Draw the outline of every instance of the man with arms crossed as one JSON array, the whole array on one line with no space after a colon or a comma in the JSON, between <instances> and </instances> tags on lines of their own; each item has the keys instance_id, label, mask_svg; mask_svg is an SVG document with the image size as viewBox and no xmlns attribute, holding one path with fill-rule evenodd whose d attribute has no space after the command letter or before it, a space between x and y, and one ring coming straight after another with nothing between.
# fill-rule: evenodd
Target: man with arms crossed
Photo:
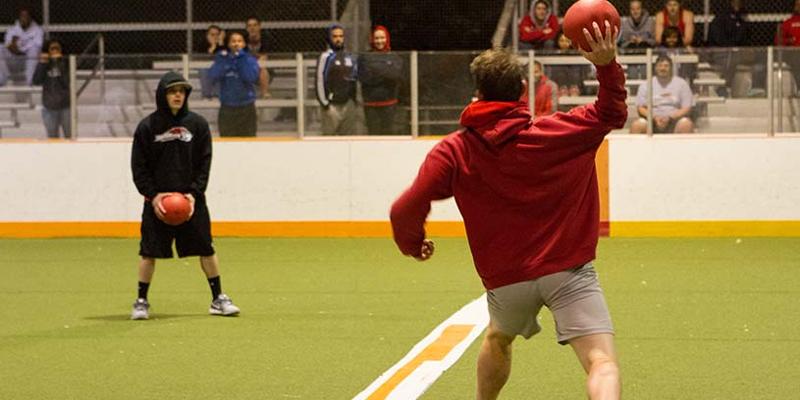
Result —
<instances>
[{"instance_id":1,"label":"man with arms crossed","mask_svg":"<svg viewBox=\"0 0 800 400\"><path fill-rule=\"evenodd\" d=\"M489 50L478 56L471 65L480 100L470 104L460 116L463 129L446 137L429 152L413 185L392 205L391 218L395 240L403 254L425 261L434 254L433 243L425 238L424 224L432 201L454 196L463 218L476 269L487 290L490 321L478 358L477 399L496 399L510 374L512 342L518 334L528 339L541 330L536 315L545 304L555 316L558 343L571 345L588 375L587 390L591 399L619 399L620 380L609 313L592 264L598 239L599 198L595 167L595 154L609 130L623 127L627 117L626 94L623 71L616 61L616 31L606 22L604 36L597 24L593 27L595 40L584 30L592 50L582 55L596 65L600 88L597 101L593 104L533 120L526 101L525 73L514 54L500 50Z\"/></svg>"}]
</instances>

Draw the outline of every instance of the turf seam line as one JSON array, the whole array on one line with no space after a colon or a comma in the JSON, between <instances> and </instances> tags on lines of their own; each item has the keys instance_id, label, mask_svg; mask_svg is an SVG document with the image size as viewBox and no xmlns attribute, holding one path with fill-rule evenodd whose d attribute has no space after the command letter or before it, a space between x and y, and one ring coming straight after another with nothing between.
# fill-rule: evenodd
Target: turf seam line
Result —
<instances>
[{"instance_id":1,"label":"turf seam line","mask_svg":"<svg viewBox=\"0 0 800 400\"><path fill-rule=\"evenodd\" d=\"M394 399L413 400L420 396L449 368L458 360L489 324L486 295L483 295L469 303L443 322L411 349L408 354L374 381L364 390L353 398L353 400L365 400Z\"/></svg>"}]
</instances>

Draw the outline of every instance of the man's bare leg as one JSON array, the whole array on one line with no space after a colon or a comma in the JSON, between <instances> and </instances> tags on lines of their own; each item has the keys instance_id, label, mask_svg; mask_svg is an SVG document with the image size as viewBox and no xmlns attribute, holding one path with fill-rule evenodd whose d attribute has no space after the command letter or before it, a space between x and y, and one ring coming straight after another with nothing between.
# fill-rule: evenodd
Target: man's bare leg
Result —
<instances>
[{"instance_id":1,"label":"man's bare leg","mask_svg":"<svg viewBox=\"0 0 800 400\"><path fill-rule=\"evenodd\" d=\"M201 256L200 259L201 268L202 268L207 278L213 278L219 276L219 262L216 254L211 256Z\"/></svg>"},{"instance_id":2,"label":"man's bare leg","mask_svg":"<svg viewBox=\"0 0 800 400\"><path fill-rule=\"evenodd\" d=\"M482 344L478 358L477 377L477 400L493 400L497 398L501 389L507 381L510 374L511 364L512 343L514 339L502 333L496 329L490 324Z\"/></svg>"},{"instance_id":3,"label":"man's bare leg","mask_svg":"<svg viewBox=\"0 0 800 400\"><path fill-rule=\"evenodd\" d=\"M138 274L138 278L140 282L149 283L151 282L154 273L155 267L155 259L147 257L142 257L139 263Z\"/></svg>"},{"instance_id":4,"label":"man's bare leg","mask_svg":"<svg viewBox=\"0 0 800 400\"><path fill-rule=\"evenodd\" d=\"M621 383L618 363L616 356L612 334L603 333L584 336L570 340L570 344L573 348L581 364L588 375L587 380L587 392L591 400L619 400L621 395Z\"/></svg>"}]
</instances>

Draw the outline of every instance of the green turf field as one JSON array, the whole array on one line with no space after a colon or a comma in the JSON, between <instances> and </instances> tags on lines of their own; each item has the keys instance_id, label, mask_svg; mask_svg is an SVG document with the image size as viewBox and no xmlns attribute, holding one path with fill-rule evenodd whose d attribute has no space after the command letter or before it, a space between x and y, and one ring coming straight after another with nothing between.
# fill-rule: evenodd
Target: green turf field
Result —
<instances>
[{"instance_id":1,"label":"green turf field","mask_svg":"<svg viewBox=\"0 0 800 400\"><path fill-rule=\"evenodd\" d=\"M151 321L127 320L135 296L137 240L73 239L67 240L0 240L0 399L213 399L348 399L358 393L450 314L482 293L463 240L439 239L435 258L424 265L400 256L389 239L218 239L217 246L221 261L223 288L243 310L239 318L208 317L209 292L196 259L160 262L150 291ZM626 399L797 399L800 387L800 239L756 239L603 239L596 264L615 321ZM579 399L583 396L583 375L569 348L555 344L551 316L543 314L544 332L530 341L517 341L511 378L502 397L508 399ZM423 397L429 399L472 399L477 342Z\"/></svg>"}]
</instances>

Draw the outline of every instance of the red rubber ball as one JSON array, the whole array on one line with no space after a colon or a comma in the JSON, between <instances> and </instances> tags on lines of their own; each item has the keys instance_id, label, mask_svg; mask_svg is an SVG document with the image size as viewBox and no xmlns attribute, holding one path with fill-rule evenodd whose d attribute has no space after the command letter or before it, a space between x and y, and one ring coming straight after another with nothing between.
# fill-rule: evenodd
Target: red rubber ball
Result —
<instances>
[{"instance_id":1,"label":"red rubber ball","mask_svg":"<svg viewBox=\"0 0 800 400\"><path fill-rule=\"evenodd\" d=\"M604 21L608 20L612 27L612 36L614 32L614 27L620 28L620 17L618 12L614 6L607 0L579 0L568 9L563 19L564 32L576 48L579 47L586 51L592 51L581 29L586 28L596 40L592 23L596 21L605 36L605 28Z\"/></svg>"},{"instance_id":2,"label":"red rubber ball","mask_svg":"<svg viewBox=\"0 0 800 400\"><path fill-rule=\"evenodd\" d=\"M173 194L162 197L161 204L165 212L164 215L163 222L170 225L179 225L189 220L191 211L191 205L188 199L183 194Z\"/></svg>"}]
</instances>

